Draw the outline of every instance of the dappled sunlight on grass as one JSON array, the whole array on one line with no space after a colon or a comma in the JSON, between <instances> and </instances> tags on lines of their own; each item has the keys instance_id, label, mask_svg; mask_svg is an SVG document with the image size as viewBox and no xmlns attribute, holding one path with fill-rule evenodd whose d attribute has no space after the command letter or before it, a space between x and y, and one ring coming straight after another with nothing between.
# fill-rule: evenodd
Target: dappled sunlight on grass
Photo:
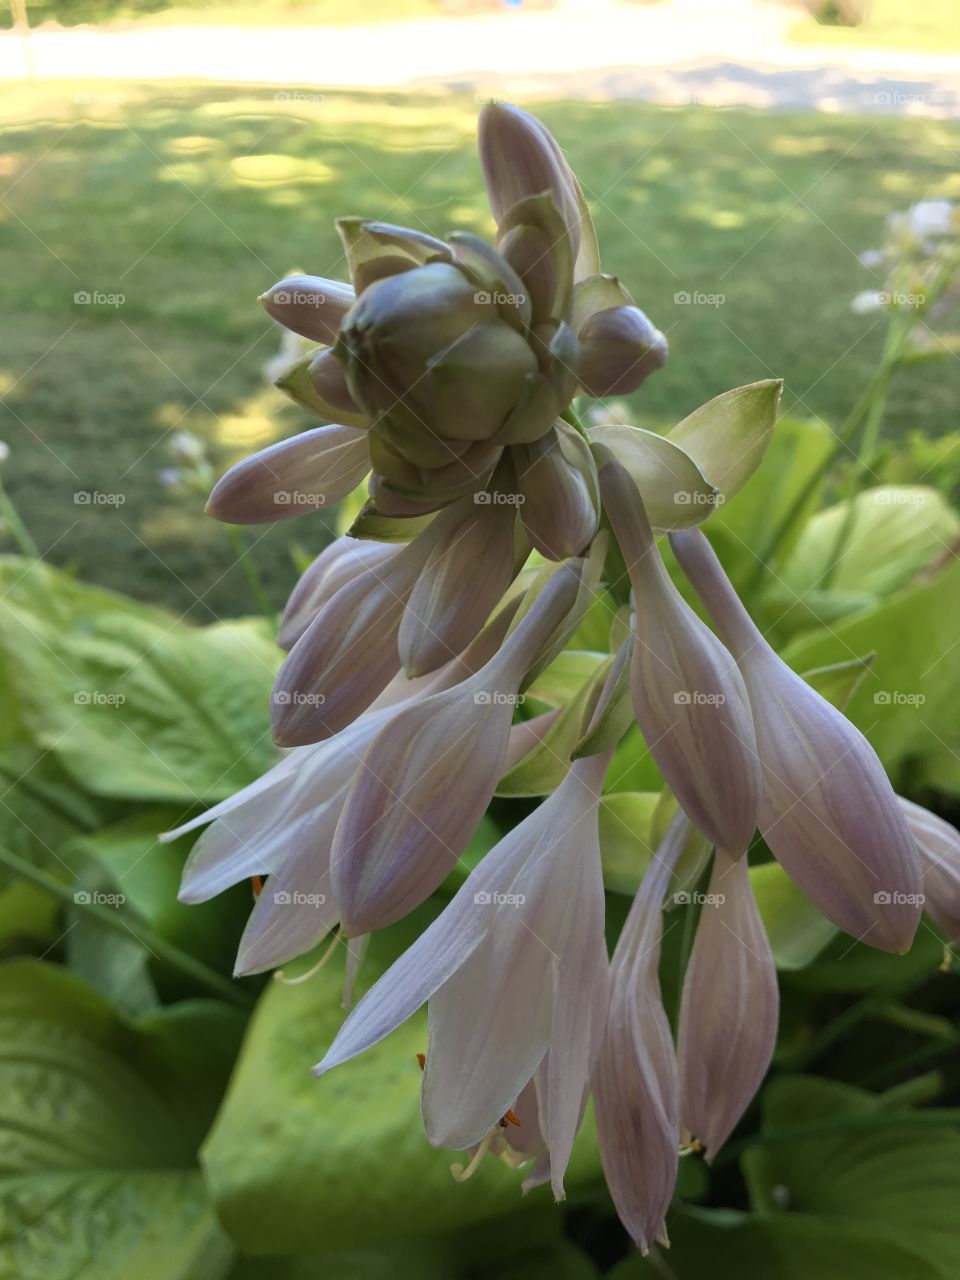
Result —
<instances>
[{"instance_id":1,"label":"dappled sunlight on grass","mask_svg":"<svg viewBox=\"0 0 960 1280\"><path fill-rule=\"evenodd\" d=\"M185 606L193 599L184 583L214 585L208 601L218 613L246 607L235 570L223 534L202 515L200 498L168 491L159 482L173 432L189 429L208 442L216 468L313 421L263 384L262 367L279 349L279 332L255 301L261 291L293 268L343 278L346 266L333 223L339 213L378 217L442 235L453 229L492 231L472 139L478 108L472 97L339 94L288 96L244 88L107 84L86 83L25 85L7 93L0 113L9 177L0 249L7 299L3 322L4 368L11 376L0 433L14 448L6 473L43 547L93 580ZM787 376L786 406L795 414L840 419L859 390L881 340L870 320L850 314L849 297L877 283L855 256L877 242L885 212L924 195L958 194L955 154L960 131L944 122L783 115L580 101L544 104L538 110L566 147L594 210L606 270L617 273L670 339L671 362L632 399L637 423L662 429L724 388L774 374ZM934 435L950 428L960 390L960 361L948 361L937 380L906 374L891 405L890 430L921 427ZM289 521L266 530L256 552L279 603L293 580L290 545L314 552L326 537L326 514ZM79 488L125 493L123 506L77 509L72 496ZM84 291L123 297L122 304L77 305L73 296Z\"/></svg>"}]
</instances>

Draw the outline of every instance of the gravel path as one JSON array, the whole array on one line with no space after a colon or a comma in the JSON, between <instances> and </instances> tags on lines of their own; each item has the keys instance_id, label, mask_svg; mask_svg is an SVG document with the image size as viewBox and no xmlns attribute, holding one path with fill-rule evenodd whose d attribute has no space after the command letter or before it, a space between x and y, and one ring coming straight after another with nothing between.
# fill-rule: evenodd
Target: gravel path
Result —
<instances>
[{"instance_id":1,"label":"gravel path","mask_svg":"<svg viewBox=\"0 0 960 1280\"><path fill-rule=\"evenodd\" d=\"M785 34L798 15L795 9L756 0L674 0L654 5L616 3L612 0L567 0L559 9L349 27L278 28L214 27L40 30L27 40L15 33L0 34L0 78L131 79L190 79L328 88L451 88L524 101L538 97L634 98L664 103L692 103L960 118L960 55L791 44Z\"/></svg>"}]
</instances>

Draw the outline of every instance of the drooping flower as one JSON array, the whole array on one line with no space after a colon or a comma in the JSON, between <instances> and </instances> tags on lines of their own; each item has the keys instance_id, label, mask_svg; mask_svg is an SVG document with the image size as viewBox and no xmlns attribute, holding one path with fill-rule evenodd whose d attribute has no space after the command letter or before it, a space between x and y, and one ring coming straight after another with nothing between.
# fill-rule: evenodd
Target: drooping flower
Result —
<instances>
[{"instance_id":1,"label":"drooping flower","mask_svg":"<svg viewBox=\"0 0 960 1280\"><path fill-rule=\"evenodd\" d=\"M315 1072L320 1075L371 1047L427 1002L431 1031L423 1085L423 1114L427 1137L434 1145L466 1150L484 1142L535 1080L542 1136L550 1152L551 1179L557 1196L584 1105L589 1076L599 1046L605 1013L606 953L603 938L603 894L596 811L608 758L597 756L574 763L561 786L482 860L441 914L361 999Z\"/></svg>"},{"instance_id":2,"label":"drooping flower","mask_svg":"<svg viewBox=\"0 0 960 1280\"><path fill-rule=\"evenodd\" d=\"M960 830L922 806L898 796L899 804L918 849L922 867L923 897L923 908L943 931L950 944L960 941Z\"/></svg>"},{"instance_id":3,"label":"drooping flower","mask_svg":"<svg viewBox=\"0 0 960 1280\"><path fill-rule=\"evenodd\" d=\"M740 667L753 711L763 783L759 827L772 852L798 886L828 918L855 938L885 950L901 952L909 948L919 920L922 899L920 867L916 847L876 753L859 730L786 665L765 640L738 599L709 543L699 530L690 530L671 535L673 551Z\"/></svg>"},{"instance_id":4,"label":"drooping flower","mask_svg":"<svg viewBox=\"0 0 960 1280\"><path fill-rule=\"evenodd\" d=\"M354 779L334 841L333 879L347 934L364 933L396 921L424 900L445 878L467 844L489 802L505 767L512 719L522 681L540 653L575 607L584 561L571 561L558 569L496 655L466 682L412 704L379 734L364 757Z\"/></svg>"},{"instance_id":5,"label":"drooping flower","mask_svg":"<svg viewBox=\"0 0 960 1280\"><path fill-rule=\"evenodd\" d=\"M717 850L707 894L702 905L694 943L685 976L681 1003L678 1050L681 1086L680 1114L682 1139L700 1143L709 1162L728 1137L759 1088L771 1060L777 1037L779 993L774 961L751 887L746 856L735 860Z\"/></svg>"},{"instance_id":6,"label":"drooping flower","mask_svg":"<svg viewBox=\"0 0 960 1280\"><path fill-rule=\"evenodd\" d=\"M635 604L631 688L635 714L650 751L670 787L689 816L710 839L736 856L745 850L755 830L761 785L752 717L743 680L730 653L680 596L663 565L638 491L626 470L610 457L600 465L600 490L631 580Z\"/></svg>"},{"instance_id":7,"label":"drooping flower","mask_svg":"<svg viewBox=\"0 0 960 1280\"><path fill-rule=\"evenodd\" d=\"M605 1178L621 1221L644 1255L656 1239L666 1242L663 1224L677 1178L680 1131L678 1066L672 1034L662 1002L658 974L664 897L688 834L689 822L681 812L674 818L641 883L611 961L610 998L605 1037L593 1081L597 1126Z\"/></svg>"}]
</instances>

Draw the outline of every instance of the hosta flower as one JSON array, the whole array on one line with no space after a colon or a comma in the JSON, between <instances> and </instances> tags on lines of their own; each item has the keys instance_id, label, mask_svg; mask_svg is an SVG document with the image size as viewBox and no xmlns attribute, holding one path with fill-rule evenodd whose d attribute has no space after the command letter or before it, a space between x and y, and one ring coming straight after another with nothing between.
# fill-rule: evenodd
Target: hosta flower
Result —
<instances>
[{"instance_id":1,"label":"hosta flower","mask_svg":"<svg viewBox=\"0 0 960 1280\"><path fill-rule=\"evenodd\" d=\"M737 856L745 851L756 826L761 784L753 722L743 681L731 654L679 595L662 563L638 490L624 468L614 460L605 460L600 467L601 492L632 584L635 606L631 691L636 717L650 750L673 793L699 828L722 848Z\"/></svg>"},{"instance_id":2,"label":"hosta flower","mask_svg":"<svg viewBox=\"0 0 960 1280\"><path fill-rule=\"evenodd\" d=\"M685 975L679 1024L680 1114L682 1139L702 1145L709 1162L725 1141L758 1090L771 1059L776 1042L779 1005L778 983L772 955L751 887L746 857L733 860L718 850L698 922L695 941Z\"/></svg>"},{"instance_id":3,"label":"hosta flower","mask_svg":"<svg viewBox=\"0 0 960 1280\"><path fill-rule=\"evenodd\" d=\"M922 868L924 910L942 929L949 943L960 941L960 830L923 807L898 796L901 809L917 846Z\"/></svg>"},{"instance_id":4,"label":"hosta flower","mask_svg":"<svg viewBox=\"0 0 960 1280\"><path fill-rule=\"evenodd\" d=\"M919 920L922 899L920 866L915 844L878 758L867 740L843 715L786 666L761 635L734 592L705 536L697 529L671 535L671 544L682 566L739 665L753 712L764 787L758 825L772 852L798 886L831 921L857 939L886 950L898 952L909 949Z\"/></svg>"},{"instance_id":5,"label":"hosta flower","mask_svg":"<svg viewBox=\"0 0 960 1280\"><path fill-rule=\"evenodd\" d=\"M539 121L517 108L497 105L483 109L479 132L480 156L497 228L495 246L460 232L443 241L420 231L350 216L337 220L353 283L348 285L309 275L291 275L270 288L259 300L277 321L322 348L285 372L279 383L299 404L324 417L364 432L372 501L380 511L400 516L434 508L485 486L504 453L554 437L555 426L578 389L597 396L633 390L666 361L666 341L613 276L600 275L595 232L580 187L554 139ZM528 515L533 543L555 558L581 550L597 522L597 503L593 505L561 539L541 502ZM249 507L246 519L271 519L269 509ZM546 450L519 461L518 474ZM228 518L226 505L214 504L213 513Z\"/></svg>"},{"instance_id":6,"label":"hosta flower","mask_svg":"<svg viewBox=\"0 0 960 1280\"><path fill-rule=\"evenodd\" d=\"M689 830L683 813L676 815L638 890L611 960L610 1001L604 1040L594 1079L596 1118L605 1177L621 1221L644 1254L656 1239L666 1240L663 1223L676 1184L680 1133L678 1066L672 1034L662 1003L658 973L664 899Z\"/></svg>"},{"instance_id":7,"label":"hosta flower","mask_svg":"<svg viewBox=\"0 0 960 1280\"><path fill-rule=\"evenodd\" d=\"M533 1082L539 1103L539 1129L549 1152L554 1193L562 1196L563 1176L584 1106L589 1077L602 1036L605 1013L606 967L597 811L607 756L575 762L561 786L482 860L438 918L361 999L316 1070L320 1075L371 1047L427 1002L431 1031L424 1075L422 1108L427 1137L434 1145L464 1150L491 1143L505 1118Z\"/></svg>"}]
</instances>

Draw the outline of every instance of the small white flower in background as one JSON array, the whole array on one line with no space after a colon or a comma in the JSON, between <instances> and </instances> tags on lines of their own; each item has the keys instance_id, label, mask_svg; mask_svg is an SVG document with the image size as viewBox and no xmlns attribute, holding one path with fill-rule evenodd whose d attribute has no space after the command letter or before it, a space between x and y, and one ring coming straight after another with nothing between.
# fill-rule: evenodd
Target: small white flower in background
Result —
<instances>
[{"instance_id":1,"label":"small white flower in background","mask_svg":"<svg viewBox=\"0 0 960 1280\"><path fill-rule=\"evenodd\" d=\"M8 444L4 441L0 441L0 463L6 461L10 455L10 449Z\"/></svg>"},{"instance_id":2,"label":"small white flower in background","mask_svg":"<svg viewBox=\"0 0 960 1280\"><path fill-rule=\"evenodd\" d=\"M272 386L298 362L316 347L316 343L284 327L281 331L281 341L279 351L264 363L262 370L264 379L268 385Z\"/></svg>"},{"instance_id":3,"label":"small white flower in background","mask_svg":"<svg viewBox=\"0 0 960 1280\"><path fill-rule=\"evenodd\" d=\"M923 253L930 254L937 250L939 240L951 236L958 230L956 208L953 202L948 200L921 200L904 212L889 215L887 221L888 230L895 236L911 240Z\"/></svg>"},{"instance_id":4,"label":"small white flower in background","mask_svg":"<svg viewBox=\"0 0 960 1280\"><path fill-rule=\"evenodd\" d=\"M164 467L157 471L157 479L163 487L172 489L178 487L182 478L181 473L176 467Z\"/></svg>"},{"instance_id":5,"label":"small white flower in background","mask_svg":"<svg viewBox=\"0 0 960 1280\"><path fill-rule=\"evenodd\" d=\"M870 268L877 268L882 266L885 261L885 256L882 250L875 249L871 249L862 252L858 257L859 262L865 267Z\"/></svg>"},{"instance_id":6,"label":"small white flower in background","mask_svg":"<svg viewBox=\"0 0 960 1280\"><path fill-rule=\"evenodd\" d=\"M858 293L851 301L851 310L856 314L867 314L881 309L887 305L887 295L880 291L874 290L865 290Z\"/></svg>"},{"instance_id":7,"label":"small white flower in background","mask_svg":"<svg viewBox=\"0 0 960 1280\"><path fill-rule=\"evenodd\" d=\"M174 433L171 438L169 444L170 450L174 457L185 462L196 463L203 459L205 452L204 443L189 431L182 430Z\"/></svg>"}]
</instances>

